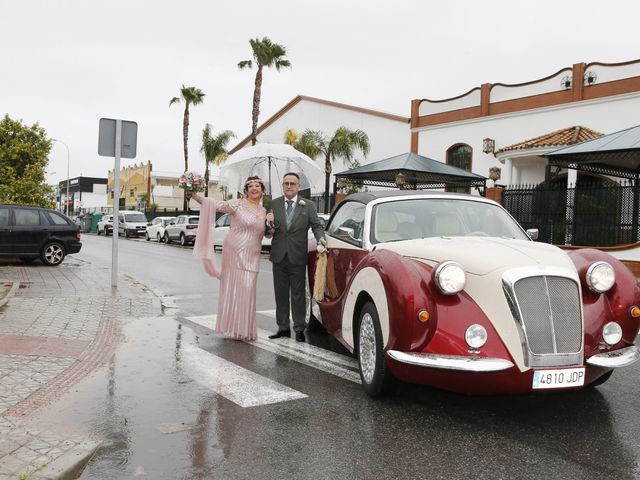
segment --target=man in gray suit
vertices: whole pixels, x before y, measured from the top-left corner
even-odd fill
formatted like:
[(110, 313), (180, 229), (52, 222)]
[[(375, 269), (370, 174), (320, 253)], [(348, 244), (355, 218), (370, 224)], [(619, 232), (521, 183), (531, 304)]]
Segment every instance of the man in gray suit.
[(300, 179), (297, 173), (289, 172), (283, 176), (283, 196), (271, 201), (271, 210), (267, 215), (267, 234), (273, 235), (271, 245), (270, 259), (273, 265), (273, 277), (276, 302), (276, 319), (278, 331), (268, 338), (279, 338), (283, 336), (290, 336), (290, 326), (289, 313), (291, 308), (296, 341), (305, 342), (306, 290), (305, 276), (308, 257), (308, 231), (310, 227), (318, 242), (318, 252), (325, 251), (324, 231), (318, 217), (314, 203), (299, 197)]

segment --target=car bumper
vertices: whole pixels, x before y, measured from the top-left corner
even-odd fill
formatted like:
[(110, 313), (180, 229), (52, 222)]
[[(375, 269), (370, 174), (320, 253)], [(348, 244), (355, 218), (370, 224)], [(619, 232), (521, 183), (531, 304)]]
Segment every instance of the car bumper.
[(75, 242), (67, 244), (66, 249), (66, 253), (68, 254), (72, 254), (80, 252), (82, 246), (82, 242)]
[(632, 346), (609, 352), (602, 353), (594, 355), (587, 359), (586, 363), (590, 365), (608, 368), (616, 368), (625, 367), (634, 363), (640, 359), (640, 347), (634, 345)]
[(498, 372), (512, 368), (514, 364), (507, 360), (496, 358), (489, 358), (471, 357), (455, 355), (442, 355), (429, 353), (409, 352), (404, 352), (396, 350), (390, 350), (386, 352), (391, 358), (401, 363), (423, 367), (470, 372)]

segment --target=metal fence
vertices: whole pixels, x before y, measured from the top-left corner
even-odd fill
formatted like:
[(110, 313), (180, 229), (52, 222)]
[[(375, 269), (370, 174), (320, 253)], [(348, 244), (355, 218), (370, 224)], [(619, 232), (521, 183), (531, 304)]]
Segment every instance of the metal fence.
[(557, 244), (566, 244), (588, 246), (611, 246), (639, 242), (640, 236), (638, 217), (639, 189), (631, 183), (611, 185), (595, 184), (580, 184), (576, 187), (568, 188), (564, 185), (540, 186), (529, 185), (509, 186), (503, 191), (502, 200), (503, 205), (524, 228), (539, 228), (539, 241)]

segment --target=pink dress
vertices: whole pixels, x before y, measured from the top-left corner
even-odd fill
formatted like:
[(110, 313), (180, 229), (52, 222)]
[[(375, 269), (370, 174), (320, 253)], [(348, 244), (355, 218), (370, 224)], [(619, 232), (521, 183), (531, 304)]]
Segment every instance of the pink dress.
[[(266, 210), (261, 206), (255, 209), (250, 206), (247, 200), (216, 201), (210, 198), (203, 198), (198, 230), (193, 255), (204, 258), (205, 268), (210, 275), (220, 278), (220, 286), (217, 318), (215, 331), (237, 339), (248, 340), (257, 340), (256, 311), (256, 286), (260, 263), (261, 243), (265, 230)], [(220, 270), (215, 265), (213, 242), (215, 211), (231, 214), (233, 218), (228, 234), (223, 241), (222, 261)]]

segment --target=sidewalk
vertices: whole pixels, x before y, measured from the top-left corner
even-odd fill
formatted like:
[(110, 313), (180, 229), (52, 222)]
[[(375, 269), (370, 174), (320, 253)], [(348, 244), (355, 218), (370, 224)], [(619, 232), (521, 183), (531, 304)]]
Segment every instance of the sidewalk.
[(121, 340), (120, 321), (129, 317), (148, 317), (161, 315), (161, 304), (154, 295), (132, 279), (121, 276), (117, 290), (110, 287), (111, 268), (96, 266), (68, 256), (59, 267), (47, 267), (37, 263), (28, 266), (18, 263), (0, 265), (0, 479), (75, 479), (98, 446), (100, 439), (66, 432), (40, 431), (32, 418), (33, 413), (45, 410), (47, 405), (64, 395), (78, 382), (107, 362)]

